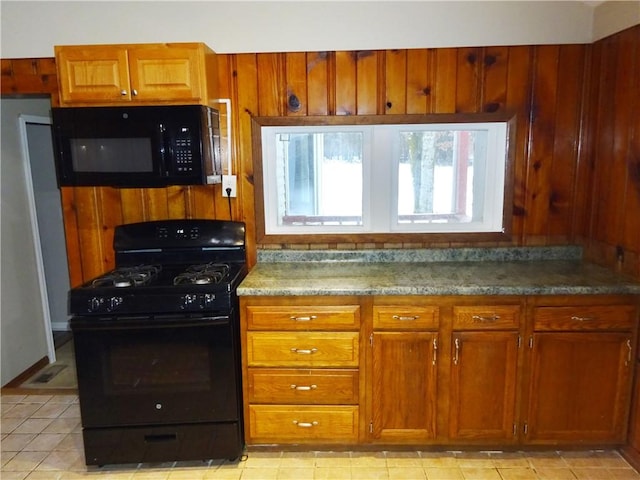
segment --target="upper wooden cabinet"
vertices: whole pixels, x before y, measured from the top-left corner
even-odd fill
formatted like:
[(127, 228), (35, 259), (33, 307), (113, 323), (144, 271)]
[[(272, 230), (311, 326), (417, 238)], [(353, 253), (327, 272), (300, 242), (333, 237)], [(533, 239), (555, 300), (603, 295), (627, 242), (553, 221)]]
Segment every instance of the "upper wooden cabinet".
[(207, 104), (217, 96), (217, 65), (216, 54), (203, 43), (167, 44), (55, 46), (55, 50), (59, 87), (59, 101), (61, 106), (104, 105), (119, 105), (125, 103), (146, 105), (161, 104)]

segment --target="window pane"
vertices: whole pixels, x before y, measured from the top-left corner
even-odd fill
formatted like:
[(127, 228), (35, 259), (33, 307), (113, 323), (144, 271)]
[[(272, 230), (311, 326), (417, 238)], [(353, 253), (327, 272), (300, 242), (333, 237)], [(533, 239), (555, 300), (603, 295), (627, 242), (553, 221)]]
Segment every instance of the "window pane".
[(329, 132), (295, 133), (280, 133), (276, 134), (277, 209), (279, 226), (288, 225), (362, 225), (363, 137), (362, 132), (350, 132), (334, 131)]
[(400, 131), (400, 160), (398, 166), (398, 224), (443, 223), (467, 223), (481, 220), (482, 212), (483, 185), (478, 181), (482, 175), (473, 175), (477, 171), (483, 172), (486, 159), (487, 130), (456, 130), (452, 129), (422, 130)]

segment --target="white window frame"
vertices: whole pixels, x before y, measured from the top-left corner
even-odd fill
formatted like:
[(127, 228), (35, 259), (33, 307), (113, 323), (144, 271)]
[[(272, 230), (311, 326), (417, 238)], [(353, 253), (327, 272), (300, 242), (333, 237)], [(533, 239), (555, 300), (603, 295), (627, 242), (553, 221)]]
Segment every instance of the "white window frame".
[[(261, 158), (264, 224), (264, 235), (306, 235), (377, 234), (416, 234), (505, 233), (505, 196), (510, 154), (509, 147), (513, 134), (514, 120), (502, 116), (497, 120), (487, 119), (487, 115), (480, 114), (479, 121), (451, 121), (451, 114), (445, 122), (410, 122), (350, 125), (346, 123), (314, 125), (308, 116), (304, 125), (260, 125), (259, 137)], [(487, 163), (484, 170), (485, 183), (483, 189), (484, 205), (481, 221), (461, 223), (398, 223), (398, 165), (399, 161), (397, 133), (410, 129), (438, 130), (488, 130)], [(276, 160), (275, 155), (275, 138), (277, 133), (314, 133), (329, 131), (359, 131), (364, 133), (363, 150), (363, 200), (361, 225), (278, 225)], [(381, 161), (381, 157), (391, 160)]]

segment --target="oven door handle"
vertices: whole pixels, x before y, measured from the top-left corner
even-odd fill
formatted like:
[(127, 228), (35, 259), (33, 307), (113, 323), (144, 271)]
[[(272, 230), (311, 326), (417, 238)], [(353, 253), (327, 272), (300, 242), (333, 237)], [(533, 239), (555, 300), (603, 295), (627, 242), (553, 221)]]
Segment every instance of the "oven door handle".
[(207, 326), (226, 325), (231, 322), (232, 315), (199, 315), (185, 314), (183, 315), (131, 316), (113, 316), (109, 317), (79, 316), (73, 317), (70, 322), (72, 331), (103, 330), (129, 330), (134, 329), (138, 330), (149, 329), (154, 329), (160, 327), (182, 328)]

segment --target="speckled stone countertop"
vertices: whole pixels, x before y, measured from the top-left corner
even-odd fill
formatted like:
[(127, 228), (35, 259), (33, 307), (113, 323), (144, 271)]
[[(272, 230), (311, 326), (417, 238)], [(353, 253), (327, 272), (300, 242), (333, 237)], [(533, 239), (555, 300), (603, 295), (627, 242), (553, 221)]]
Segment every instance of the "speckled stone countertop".
[(527, 247), (523, 248), (490, 248), (346, 251), (259, 251), (257, 264), (239, 286), (237, 292), (242, 296), (342, 295), (542, 295), (565, 294), (640, 294), (640, 282), (619, 275), (605, 268), (582, 261), (582, 250), (578, 247)]

